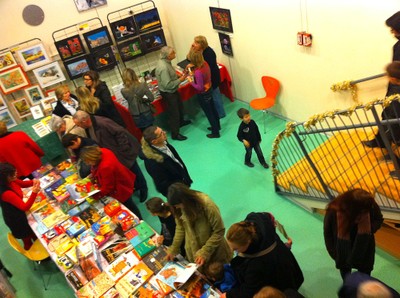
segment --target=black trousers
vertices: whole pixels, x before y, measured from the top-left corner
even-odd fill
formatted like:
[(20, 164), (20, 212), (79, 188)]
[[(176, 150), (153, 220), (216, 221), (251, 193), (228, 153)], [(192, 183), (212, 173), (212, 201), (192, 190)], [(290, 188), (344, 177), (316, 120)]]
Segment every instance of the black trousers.
[(247, 148), (246, 146), (245, 148), (246, 152), (245, 157), (245, 162), (247, 163), (251, 161), (253, 147), (257, 155), (259, 162), (262, 164), (266, 163), (265, 159), (264, 157), (259, 143), (252, 147), (251, 146)]
[(183, 104), (180, 95), (178, 91), (176, 91), (173, 93), (164, 92), (160, 91), (160, 93), (162, 97), (165, 101), (167, 105), (168, 119), (172, 137), (176, 137), (180, 134), (179, 133), (180, 126), (184, 119), (183, 115)]

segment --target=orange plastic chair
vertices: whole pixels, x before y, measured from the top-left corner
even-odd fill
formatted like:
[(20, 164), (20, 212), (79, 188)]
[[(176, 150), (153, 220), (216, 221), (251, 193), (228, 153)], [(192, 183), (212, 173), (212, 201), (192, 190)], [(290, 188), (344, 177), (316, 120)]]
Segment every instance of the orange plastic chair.
[(280, 89), (280, 82), (276, 79), (272, 77), (267, 76), (263, 76), (262, 79), (262, 84), (266, 93), (266, 96), (261, 98), (257, 98), (250, 101), (250, 106), (255, 110), (261, 110), (263, 113), (263, 115), (264, 133), (266, 133), (265, 118), (268, 109), (275, 105), (276, 97)]

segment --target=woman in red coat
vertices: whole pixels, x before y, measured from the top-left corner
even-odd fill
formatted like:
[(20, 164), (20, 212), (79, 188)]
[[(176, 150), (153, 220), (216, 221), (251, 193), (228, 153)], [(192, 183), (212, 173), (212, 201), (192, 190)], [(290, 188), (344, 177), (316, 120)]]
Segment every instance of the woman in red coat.
[[(15, 167), (8, 163), (0, 163), (0, 202), (4, 220), (6, 224), (15, 238), (23, 240), (25, 250), (28, 250), (31, 246), (36, 237), (30, 226), (29, 226), (25, 212), (29, 210), (33, 204), (37, 195), (40, 190), (40, 182), (37, 180), (32, 180), (24, 181), (17, 179), (17, 172)], [(22, 188), (26, 188), (28, 187), (32, 187), (32, 192), (29, 198), (25, 203), (23, 200), (23, 195)]]
[(43, 150), (25, 133), (21, 131), (13, 132), (8, 132), (7, 127), (5, 122), (0, 121), (0, 162), (7, 162), (12, 164), (17, 170), (19, 177), (25, 177), (30, 175), (33, 171), (37, 169), (42, 165), (41, 158), (44, 154)]
[(118, 200), (141, 219), (142, 217), (139, 210), (131, 198), (134, 191), (134, 187), (136, 176), (130, 170), (120, 163), (112, 151), (108, 149), (95, 146), (82, 147), (80, 154), (80, 158), (87, 164), (92, 166), (91, 172), (93, 177), (99, 186), (101, 196), (110, 196)]

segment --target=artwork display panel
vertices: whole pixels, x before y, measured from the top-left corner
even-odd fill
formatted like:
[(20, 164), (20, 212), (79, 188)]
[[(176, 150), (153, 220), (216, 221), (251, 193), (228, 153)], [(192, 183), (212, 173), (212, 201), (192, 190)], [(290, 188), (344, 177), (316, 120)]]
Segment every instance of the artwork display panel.
[(24, 89), (24, 90), (26, 94), (29, 101), (30, 101), (31, 105), (35, 105), (40, 104), (40, 100), (44, 98), (46, 98), (45, 97), (39, 85), (34, 85), (32, 86)]
[(230, 11), (231, 10), (214, 7), (209, 7), (213, 28), (217, 30), (233, 33), (233, 29)]
[(60, 41), (55, 42), (55, 45), (58, 52), (62, 60), (70, 59), (83, 54), (85, 53), (85, 49), (84, 49), (82, 41), (79, 35), (76, 35)]
[(17, 66), (17, 63), (11, 51), (7, 51), (0, 54), (0, 72), (4, 71), (13, 67)]
[(2, 109), (4, 110), (0, 110), (0, 121), (5, 122), (8, 129), (12, 127), (17, 125), (17, 124), (11, 113), (10, 113), (8, 109)]
[(57, 61), (49, 64), (33, 70), (33, 72), (39, 84), (42, 88), (46, 88), (47, 87), (66, 80), (66, 79)]
[(83, 74), (91, 69), (91, 61), (88, 55), (83, 55), (85, 56), (80, 57), (67, 61), (64, 62), (64, 65), (70, 79), (72, 80), (82, 76)]
[(106, 26), (103, 26), (103, 27), (93, 30), (84, 34), (83, 35), (83, 36), (90, 51), (91, 52), (96, 51), (100, 49), (111, 45), (112, 43), (111, 37)]
[(152, 8), (154, 9), (149, 10), (136, 14), (134, 14), (134, 19), (138, 29), (139, 33), (141, 33), (158, 28), (162, 26), (160, 17), (159, 16), (157, 8)]
[(28, 71), (49, 63), (51, 61), (42, 43), (36, 45), (16, 51), (17, 56), (25, 71)]
[(0, 73), (0, 87), (2, 91), (4, 94), (8, 94), (15, 91), (27, 86), (31, 84), (30, 83), (26, 75), (20, 66), (18, 66)]
[(96, 71), (99, 71), (111, 69), (115, 67), (116, 65), (116, 60), (113, 52), (111, 47), (107, 48), (101, 49), (100, 50), (95, 52), (91, 55), (92, 59), (93, 66)]
[(219, 38), (221, 46), (222, 52), (227, 55), (233, 57), (233, 52), (230, 37), (229, 35), (219, 32)]
[(114, 37), (117, 42), (124, 40), (128, 38), (136, 36), (138, 33), (133, 17), (130, 17), (132, 16), (110, 23), (110, 27), (112, 31), (112, 33)]
[(98, 0), (94, 1), (80, 0), (74, 0), (74, 2), (76, 6), (78, 11), (80, 12), (96, 8), (107, 4), (107, 0)]
[(51, 97), (47, 97), (41, 100), (41, 104), (43, 108), (43, 110), (53, 110), (53, 106), (52, 104), (57, 102), (57, 97), (55, 96), (49, 96)]
[(12, 106), (13, 106), (17, 114), (20, 118), (24, 118), (31, 115), (30, 106), (27, 99), (25, 98), (21, 98), (12, 102)]
[(128, 61), (136, 58), (141, 56), (145, 54), (145, 50), (143, 46), (142, 45), (140, 38), (134, 38), (134, 39), (124, 42), (118, 45), (118, 50), (123, 61)]
[(150, 52), (155, 51), (161, 48), (166, 45), (166, 42), (164, 34), (162, 29), (155, 31), (142, 35), (141, 36), (141, 40), (146, 50), (146, 52)]

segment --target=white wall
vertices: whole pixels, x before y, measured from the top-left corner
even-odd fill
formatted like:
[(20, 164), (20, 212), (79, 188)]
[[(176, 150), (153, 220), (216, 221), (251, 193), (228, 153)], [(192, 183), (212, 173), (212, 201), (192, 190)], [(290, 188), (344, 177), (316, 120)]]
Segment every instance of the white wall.
[[(349, 92), (333, 93), (330, 89), (331, 84), (347, 80), (354, 80), (384, 72), (385, 65), (391, 61), (392, 46), (395, 42), (384, 22), (391, 15), (400, 9), (396, 0), (377, 1), (345, 0), (326, 1), (316, 0), (282, 0), (278, 1), (264, 0), (229, 1), (193, 0), (158, 0), (154, 2), (159, 10), (168, 42), (177, 48), (177, 62), (185, 57), (194, 36), (200, 34), (205, 35), (216, 52), (219, 60), (227, 66), (231, 73), (236, 98), (247, 101), (264, 95), (260, 78), (263, 74), (277, 77), (282, 82), (282, 89), (273, 111), (286, 117), (297, 120), (304, 120), (313, 114), (337, 108), (342, 109), (354, 104)], [(34, 27), (25, 24), (22, 19), (22, 10), (26, 5), (33, 4), (31, 0), (0, 0), (2, 37), (0, 48), (5, 48), (34, 37), (41, 38), (52, 54), (56, 54), (51, 35), (54, 31), (98, 16), (106, 25), (108, 13), (133, 5), (142, 1), (120, 0), (109, 0), (107, 5), (79, 14), (72, 0), (38, 0), (34, 2), (46, 12), (44, 24)], [(221, 53), (217, 32), (212, 27), (209, 12), (209, 6), (213, 6), (230, 9), (232, 17), (234, 32), (231, 36), (234, 57), (230, 58)], [(359, 85), (361, 102), (385, 95), (385, 79), (380, 79)], [(299, 47), (296, 43), (296, 32), (306, 29), (313, 34), (313, 46), (309, 48)]]

